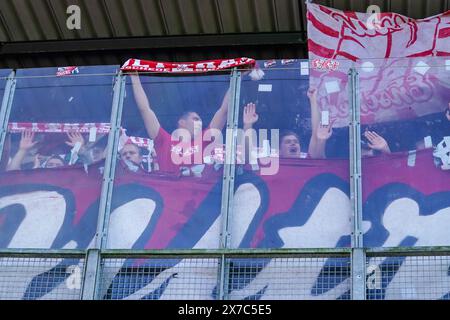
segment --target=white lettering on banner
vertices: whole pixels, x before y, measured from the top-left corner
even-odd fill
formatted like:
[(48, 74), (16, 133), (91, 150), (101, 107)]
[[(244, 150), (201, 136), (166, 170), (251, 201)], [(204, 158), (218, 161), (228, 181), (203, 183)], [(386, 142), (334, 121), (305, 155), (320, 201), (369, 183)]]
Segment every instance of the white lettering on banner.
[(215, 65), (214, 62), (210, 61), (212, 62), (205, 62), (199, 63), (196, 65), (196, 69), (200, 71), (203, 70), (213, 70), (215, 69)]
[[(341, 191), (336, 189), (330, 189), (324, 196), (315, 213), (308, 222), (304, 231), (287, 228), (284, 236), (289, 239), (283, 238), (286, 247), (307, 247), (308, 243), (304, 244), (302, 239), (314, 238), (308, 241), (317, 243), (318, 239), (326, 239), (322, 247), (334, 247), (341, 236), (350, 233), (349, 214), (350, 210), (348, 197)], [(174, 274), (178, 275), (170, 281), (160, 299), (171, 299), (175, 296), (181, 299), (187, 299), (193, 296), (208, 300), (212, 298), (211, 292), (217, 284), (217, 271), (218, 265), (216, 259), (210, 259), (203, 261), (201, 270), (195, 267), (195, 259), (183, 259), (180, 263), (158, 275), (151, 284), (129, 296), (125, 299), (139, 299), (156, 289), (166, 280)], [(232, 238), (234, 248), (241, 242), (260, 205), (261, 199), (259, 192), (253, 184), (245, 184), (238, 188), (233, 212), (239, 212), (239, 218), (233, 220), (232, 230), (236, 232)], [(273, 277), (267, 277), (266, 273), (273, 274), (279, 268), (277, 259), (272, 259), (270, 263), (257, 275), (250, 285), (241, 290), (233, 291), (231, 297), (238, 299), (255, 294), (267, 285), (272, 288), (275, 298), (280, 298), (279, 293), (280, 288), (275, 288), (276, 283), (272, 283)], [(298, 290), (302, 291), (302, 295), (309, 290), (307, 297), (311, 296), (311, 288), (321, 271), (326, 258), (322, 262), (314, 266), (314, 274), (305, 286), (299, 283), (294, 284)], [(202, 248), (211, 248), (211, 239), (217, 239), (213, 242), (217, 244), (220, 216), (205, 235), (210, 241), (201, 240), (194, 248), (200, 243)], [(348, 280), (326, 294), (326, 298), (335, 298), (344, 293), (348, 288)], [(290, 271), (283, 268), (283, 273), (286, 278), (282, 285), (293, 282), (291, 278), (303, 268), (296, 263), (295, 270)], [(341, 208), (335, 215), (331, 222), (328, 216), (330, 208)], [(291, 246), (288, 242), (300, 233), (304, 235), (299, 241), (294, 239)], [(317, 231), (324, 222), (329, 228), (318, 234)], [(264, 295), (264, 299), (274, 299), (270, 291)], [(186, 280), (194, 278), (203, 279), (194, 283)], [(332, 239), (326, 240), (331, 230), (335, 231), (332, 235)], [(286, 294), (290, 298), (297, 296), (291, 292)], [(180, 295), (180, 288), (184, 288), (185, 296)], [(247, 197), (247, 192), (252, 192), (251, 201)], [(263, 278), (263, 284), (259, 283), (259, 278)], [(307, 263), (302, 267), (307, 268)]]
[[(11, 205), (20, 205), (24, 207), (25, 217), (15, 232), (11, 240), (7, 246), (9, 248), (38, 248), (42, 249), (51, 248), (53, 243), (63, 224), (65, 218), (66, 204), (64, 197), (60, 194), (54, 191), (36, 191), (34, 192), (17, 194), (0, 198), (0, 209), (4, 208)], [(21, 272), (21, 281), (14, 284), (14, 288), (13, 292), (9, 292), (0, 290), (0, 299), (22, 299), (24, 294), (32, 280), (37, 276), (52, 269), (62, 261), (62, 259), (55, 259), (50, 262), (46, 262), (43, 258), (41, 263), (37, 264), (25, 272)], [(3, 257), (0, 261), (0, 283), (8, 283), (12, 278), (17, 277), (17, 265), (18, 261)], [(77, 244), (72, 241), (68, 245), (72, 246)]]
[(0, 209), (10, 205), (23, 205), (25, 212), (25, 216), (15, 233), (7, 247), (10, 248), (51, 248), (54, 241), (64, 222), (66, 209), (66, 201), (62, 195), (54, 191), (37, 191), (33, 192), (17, 194), (0, 198)]
[[(216, 258), (211, 259), (203, 259), (201, 263), (202, 267), (198, 268), (198, 260), (194, 259), (184, 259), (175, 266), (169, 269), (171, 276), (176, 275), (170, 282), (160, 298), (162, 300), (172, 300), (174, 296), (180, 299), (191, 299), (194, 297), (204, 300), (211, 300), (213, 297), (212, 293), (217, 283), (217, 276), (219, 268)], [(219, 242), (222, 219), (221, 215), (217, 214), (217, 218), (202, 238), (194, 245), (193, 249), (215, 249), (219, 248)], [(202, 280), (193, 282), (186, 279), (200, 279)], [(185, 288), (184, 292), (180, 296), (180, 288)], [(160, 278), (160, 280), (166, 280), (167, 276)], [(187, 282), (190, 284), (186, 286)]]
[(48, 126), (48, 130), (51, 132), (57, 132), (61, 130), (61, 128), (59, 124), (57, 123), (49, 123)]
[(279, 235), (283, 240), (285, 248), (298, 248), (335, 247), (339, 238), (345, 235), (350, 235), (351, 229), (350, 219), (351, 217), (351, 211), (349, 199), (345, 193), (338, 189), (334, 188), (329, 188), (325, 193), (305, 225), (296, 227), (287, 227), (280, 230)]
[[(84, 267), (84, 263), (81, 259), (77, 265), (69, 265), (66, 269), (66, 273), (71, 274), (66, 280), (62, 282), (51, 291), (39, 298), (39, 300), (61, 300), (78, 298), (81, 290), (82, 282), (82, 271)], [(78, 282), (78, 272), (80, 277), (80, 282)], [(68, 280), (71, 279), (68, 284)]]
[[(199, 259), (183, 259), (176, 265), (163, 271), (150, 283), (144, 288), (124, 298), (124, 300), (138, 300), (159, 288), (165, 281), (170, 280), (166, 288), (163, 293), (159, 298), (161, 300), (173, 300), (174, 298), (182, 300), (188, 300), (194, 298), (201, 300), (213, 300), (212, 292), (217, 285), (217, 276), (219, 269), (217, 258), (201, 259), (201, 268), (199, 268)], [(217, 238), (217, 234), (214, 236)]]
[[(20, 205), (24, 207), (25, 217), (17, 229), (7, 247), (10, 248), (35, 248), (46, 249), (51, 247), (61, 229), (65, 218), (66, 208), (66, 202), (63, 196), (57, 192), (53, 191), (34, 191), (36, 192), (22, 193), (0, 198), (0, 210), (11, 205)], [(44, 259), (32, 267), (26, 265), (30, 263), (26, 261), (21, 263), (19, 259), (4, 258), (0, 258), (0, 283), (9, 283), (13, 278), (17, 277), (17, 269), (23, 267), (27, 267), (24, 271), (20, 273), (20, 282), (14, 283), (14, 290), (11, 292), (0, 290), (0, 300), (5, 299), (22, 299), (28, 287), (33, 279), (37, 276), (52, 269), (60, 263), (64, 259), (53, 259), (49, 262)], [(77, 247), (76, 241), (71, 241), (61, 249), (72, 249)], [(53, 296), (61, 298), (61, 291), (55, 291), (53, 288)], [(67, 290), (66, 285), (63, 283), (60, 290)], [(51, 297), (52, 292), (48, 293)]]
[[(150, 222), (156, 208), (156, 204), (153, 200), (147, 199), (135, 199), (117, 208), (111, 213), (108, 231), (107, 248), (122, 249), (131, 249), (143, 233)], [(109, 273), (105, 273), (103, 282), (108, 285), (102, 287), (107, 289), (114, 278), (121, 268), (122, 263), (126, 262), (126, 259), (116, 260), (112, 265), (108, 266)], [(102, 292), (101, 295), (102, 297), (107, 292)]]
[(135, 243), (142, 234), (147, 226), (149, 224), (156, 207), (156, 203), (152, 200), (148, 199), (136, 199), (125, 204), (117, 208), (111, 213), (108, 232), (109, 236), (107, 243), (107, 248), (122, 249), (131, 249)]
[(383, 218), (383, 224), (389, 233), (389, 237), (386, 241), (383, 246), (388, 247), (398, 246), (403, 239), (409, 236), (414, 237), (418, 239), (414, 246), (426, 246), (447, 245), (450, 237), (449, 233), (450, 227), (450, 207), (438, 211), (431, 215), (419, 215), (419, 207), (417, 202), (408, 198), (402, 198), (394, 201), (386, 208)]
[[(304, 298), (313, 299), (337, 299), (350, 289), (350, 277), (322, 292), (313, 291), (328, 259), (298, 259), (289, 267), (284, 259), (271, 259), (260, 271), (255, 273), (249, 284), (230, 293), (230, 298), (241, 299), (262, 292), (262, 299)], [(425, 257), (406, 257), (398, 270), (392, 269), (392, 278), (388, 284), (383, 282), (383, 258), (376, 257), (369, 260), (367, 289), (384, 289), (386, 299), (439, 299), (450, 291), (450, 279), (448, 272), (450, 257), (440, 257), (436, 259), (422, 259)], [(343, 191), (332, 187), (325, 191), (308, 220), (302, 226), (290, 225), (278, 229), (283, 248), (322, 247), (334, 248), (343, 236), (349, 236), (351, 228), (350, 217), (350, 200)], [(56, 192), (38, 191), (0, 198), (0, 209), (15, 204), (22, 204), (27, 214), (7, 246), (13, 248), (50, 248), (62, 226), (67, 205), (62, 195)], [(417, 239), (415, 246), (447, 245), (449, 240), (450, 220), (450, 207), (422, 216), (418, 203), (411, 198), (400, 198), (388, 204), (383, 214), (381, 221), (389, 237), (379, 246), (392, 247), (399, 246), (405, 238), (412, 237)], [(141, 289), (125, 297), (125, 299), (139, 299), (164, 285), (160, 299), (189, 298), (193, 296), (203, 299), (212, 299), (217, 283), (218, 259), (202, 259), (202, 268), (198, 268), (198, 259), (182, 259), (175, 265), (166, 269)], [(133, 247), (151, 222), (157, 204), (152, 199), (136, 199), (117, 208), (110, 215), (108, 248), (128, 249)], [(255, 184), (245, 183), (237, 188), (234, 199), (232, 216), (230, 221), (232, 248), (240, 247), (262, 203), (262, 195)], [(192, 248), (218, 248), (222, 217), (216, 213), (217, 218)], [(13, 298), (21, 299), (34, 277), (51, 269), (62, 260), (57, 260), (35, 268), (23, 276), (23, 281), (14, 288)], [(0, 284), (17, 272), (12, 260), (0, 259)], [(120, 272), (122, 259), (110, 265), (105, 260), (105, 267), (111, 268), (107, 275), (103, 288), (108, 289), (114, 278)], [(69, 290), (78, 288), (73, 277), (63, 283), (41, 298), (56, 297), (60, 289)], [(371, 222), (363, 221), (364, 234), (370, 229)], [(11, 294), (0, 291), (0, 298), (11, 298)], [(69, 247), (76, 247), (76, 243), (71, 243)], [(71, 275), (76, 273), (68, 269)], [(196, 278), (202, 281), (191, 281)]]
[(227, 68), (236, 64), (237, 62), (236, 63), (235, 59), (231, 59), (227, 60), (222, 60), (219, 66), (218, 65), (218, 69)]
[[(419, 207), (416, 201), (409, 198), (402, 198), (394, 201), (386, 208), (383, 218), (383, 224), (389, 233), (389, 237), (382, 246), (389, 247), (394, 247), (400, 245), (400, 242), (407, 237), (414, 237), (418, 240), (413, 246), (429, 246), (444, 245), (448, 243), (450, 226), (450, 207), (438, 211), (431, 215), (419, 216)], [(433, 260), (421, 259), (421, 257), (406, 257), (402, 264), (387, 288), (385, 299), (428, 299), (439, 299), (450, 291), (450, 277), (448, 273), (450, 265), (450, 257), (440, 257), (439, 260)]]
[[(293, 299), (300, 298), (311, 299), (336, 299), (350, 289), (350, 279), (346, 280), (334, 288), (320, 295), (312, 295), (311, 291), (319, 276), (328, 258), (315, 258), (313, 262), (309, 259), (297, 259), (291, 268), (286, 268), (286, 262), (281, 259), (272, 259), (247, 287), (231, 292), (230, 299), (241, 299), (255, 294), (266, 288), (262, 299), (281, 299), (280, 292), (286, 292), (286, 298)], [(284, 248), (327, 247), (335, 247), (341, 237), (350, 234), (350, 217), (351, 211), (349, 199), (346, 194), (336, 188), (331, 188), (325, 193), (309, 219), (303, 226), (282, 228), (279, 232)], [(301, 276), (302, 271), (307, 272), (307, 276)], [(277, 278), (273, 280), (273, 274), (277, 274)]]
[(132, 66), (139, 67), (143, 66), (141, 64), (141, 60), (139, 59), (134, 59)]
[(186, 64), (173, 64), (172, 72), (179, 72), (177, 71), (185, 72), (189, 72), (193, 71), (193, 68)]
[[(214, 288), (217, 284), (217, 279), (218, 265), (216, 259), (208, 259), (202, 260), (202, 267), (198, 269), (198, 260), (194, 259), (183, 259), (174, 266), (163, 271), (150, 283), (146, 286), (125, 298), (125, 300), (139, 300), (161, 286), (166, 280), (171, 279), (166, 289), (160, 298), (162, 300), (172, 300), (175, 295), (179, 299), (192, 299), (193, 296), (203, 300), (211, 300)], [(215, 249), (219, 248), (219, 242), (222, 219), (221, 215), (217, 213), (217, 218), (211, 226), (198, 242), (193, 247), (193, 249)], [(196, 285), (192, 286), (192, 281), (186, 282), (186, 279), (195, 279), (198, 278), (202, 281), (195, 281)], [(180, 292), (180, 288), (183, 288), (182, 293)], [(187, 282), (191, 285), (186, 286)]]
[[(37, 263), (31, 267), (27, 268), (24, 272), (20, 272), (20, 281), (15, 281), (13, 285), (13, 290), (0, 290), (0, 300), (18, 300), (22, 299), (28, 287), (35, 277), (54, 268), (56, 265), (62, 261), (62, 259), (56, 259), (50, 263), (44, 263), (46, 259), (41, 259), (42, 263)], [(18, 265), (20, 260), (8, 257), (6, 258), (0, 258), (0, 282), (2, 285), (6, 284), (10, 284), (12, 279), (17, 279), (18, 275)], [(24, 264), (22, 261), (22, 267)]]
[(230, 230), (232, 236), (231, 239), (231, 248), (239, 248), (242, 240), (248, 229), (248, 227), (253, 219), (261, 203), (261, 197), (260, 193), (253, 183), (246, 183), (239, 186), (235, 193), (233, 203), (233, 211), (231, 212), (240, 213), (231, 215)]
[(184, 62), (176, 63), (164, 62), (150, 61), (135, 59), (128, 59), (121, 68), (123, 70), (133, 70), (153, 72), (172, 72), (176, 73), (191, 72), (206, 72), (214, 70), (228, 69), (232, 67), (236, 67), (244, 65), (249, 66), (255, 65), (255, 60), (247, 58), (237, 58), (239, 59), (219, 60), (192, 62)]
[(448, 272), (450, 265), (450, 256), (442, 256), (437, 259), (422, 257), (406, 257), (390, 283), (386, 288), (385, 299), (389, 300), (392, 299), (439, 299), (450, 292), (450, 279)]
[(164, 71), (165, 69), (165, 67), (163, 63), (157, 63), (155, 68), (156, 68), (157, 71)]

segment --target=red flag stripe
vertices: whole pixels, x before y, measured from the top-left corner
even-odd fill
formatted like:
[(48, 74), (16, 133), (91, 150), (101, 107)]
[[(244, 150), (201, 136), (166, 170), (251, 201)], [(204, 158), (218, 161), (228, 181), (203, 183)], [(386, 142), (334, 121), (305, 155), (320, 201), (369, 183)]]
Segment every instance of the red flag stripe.
[(335, 52), (335, 50), (324, 47), (314, 42), (313, 40), (309, 39), (308, 40), (308, 47), (309, 51), (321, 57), (328, 58), (332, 58)]
[(392, 47), (392, 35), (393, 34), (389, 33), (387, 35), (387, 45), (386, 47), (385, 58), (389, 58), (391, 53)]
[(343, 51), (339, 51), (336, 55), (336, 56), (340, 56), (344, 57), (348, 59), (356, 62), (359, 58), (347, 52)]
[(439, 31), (438, 38), (445, 38), (450, 37), (450, 27), (448, 28), (444, 28)]
[(313, 25), (316, 28), (321, 32), (327, 35), (335, 38), (339, 37), (339, 32), (333, 29), (319, 21), (311, 12), (308, 12), (308, 19)]
[(361, 46), (362, 48), (366, 48), (365, 47), (360, 41), (359, 42), (356, 38), (348, 36), (343, 36), (342, 39), (351, 41), (355, 42)]
[(332, 10), (324, 6), (320, 5), (319, 6), (320, 10), (327, 14), (332, 14), (333, 12)]

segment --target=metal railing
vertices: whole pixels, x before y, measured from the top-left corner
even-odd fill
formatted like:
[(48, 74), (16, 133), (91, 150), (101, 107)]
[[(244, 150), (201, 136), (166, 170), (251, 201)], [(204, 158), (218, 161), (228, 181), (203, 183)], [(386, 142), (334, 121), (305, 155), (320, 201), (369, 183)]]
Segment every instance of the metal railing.
[[(9, 249), (0, 251), (0, 299), (80, 299), (86, 296), (86, 291), (93, 290), (92, 299), (122, 299), (219, 300), (223, 299), (244, 300), (258, 300), (262, 299), (279, 300), (352, 299), (352, 277), (351, 248), (322, 249), (266, 249), (168, 250), (100, 250), (98, 254), (99, 260), (93, 259), (92, 250), (39, 250)], [(415, 248), (385, 248), (363, 249), (366, 256), (365, 268), (367, 274), (365, 299), (450, 299), (450, 247), (420, 247)], [(226, 261), (227, 280), (221, 289), (224, 295), (219, 296), (218, 279), (222, 260)], [(90, 263), (95, 267), (89, 271)], [(89, 273), (98, 275), (93, 277)]]
[(82, 286), (84, 275), (85, 255), (83, 251), (67, 250), (28, 250), (19, 249), (15, 250), (0, 250), (0, 300), (38, 300), (42, 299), (47, 300), (51, 299), (64, 300), (73, 300), (81, 298)]

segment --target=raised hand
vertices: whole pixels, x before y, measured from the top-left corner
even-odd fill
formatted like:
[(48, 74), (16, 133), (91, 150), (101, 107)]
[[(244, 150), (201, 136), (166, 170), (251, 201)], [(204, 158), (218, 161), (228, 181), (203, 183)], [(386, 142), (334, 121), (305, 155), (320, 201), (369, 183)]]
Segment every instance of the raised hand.
[(36, 154), (34, 158), (34, 165), (33, 167), (34, 169), (41, 168), (42, 163), (45, 162), (45, 157), (41, 156), (40, 154)]
[(371, 149), (380, 151), (384, 153), (389, 153), (391, 152), (388, 144), (384, 138), (373, 131), (365, 131), (364, 134), (368, 141), (368, 145)]
[(328, 125), (324, 125), (320, 123), (318, 127), (317, 128), (316, 135), (319, 140), (328, 140), (331, 136), (333, 132), (332, 126), (336, 120), (337, 119), (333, 119)]
[(33, 141), (35, 133), (28, 130), (21, 133), (21, 139), (19, 144), (19, 148), (18, 150), (7, 166), (6, 170), (8, 171), (15, 170), (20, 170), (21, 168), (22, 163), (25, 157), (29, 150), (30, 149), (38, 143), (38, 141)]
[(76, 132), (68, 132), (67, 135), (69, 139), (70, 140), (65, 142), (65, 143), (70, 146), (73, 147), (75, 146), (77, 142), (80, 142), (81, 146), (83, 146), (85, 142), (83, 137), (80, 133)]
[(244, 108), (243, 115), (243, 119), (244, 127), (250, 127), (257, 121), (259, 117), (257, 113), (256, 112), (256, 105), (253, 103), (248, 103)]
[(316, 101), (317, 97), (317, 89), (313, 88), (309, 88), (307, 92), (307, 95), (310, 100), (312, 100)]
[(19, 147), (20, 150), (26, 151), (30, 149), (38, 143), (37, 141), (33, 141), (35, 134), (35, 133), (28, 130), (23, 132), (22, 131)]

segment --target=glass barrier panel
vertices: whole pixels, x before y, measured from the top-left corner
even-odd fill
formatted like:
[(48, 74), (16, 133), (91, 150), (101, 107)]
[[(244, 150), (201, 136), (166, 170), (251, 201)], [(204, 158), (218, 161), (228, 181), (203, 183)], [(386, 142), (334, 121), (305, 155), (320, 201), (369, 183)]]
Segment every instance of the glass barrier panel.
[(310, 69), (308, 60), (291, 60), (258, 61), (261, 69), (243, 75), (240, 100), (238, 145), (234, 200), (231, 221), (232, 248), (291, 248), (350, 247), (351, 217), (349, 194), (349, 133), (348, 78), (347, 71)]
[(362, 163), (363, 183), (363, 217), (365, 226), (364, 243), (365, 247), (386, 247), (445, 246), (450, 245), (450, 235), (448, 231), (450, 224), (450, 81), (450, 74), (444, 57), (392, 59), (369, 60), (362, 61), (358, 67), (360, 76), (361, 134), (363, 153)]
[[(225, 141), (225, 127), (229, 105), (230, 71), (220, 74), (196, 76), (166, 76), (142, 74), (138, 75), (127, 75), (126, 90), (117, 158), (113, 195), (108, 223), (107, 249), (219, 249), (222, 220), (221, 211)], [(216, 299), (219, 267), (219, 259), (116, 259), (114, 263), (105, 266), (108, 270), (108, 277), (102, 280), (100, 295), (103, 299), (127, 299), (131, 297), (142, 299), (186, 298), (193, 299)], [(125, 282), (128, 289), (122, 290)]]
[(201, 248), (218, 248), (220, 235), (223, 174), (223, 154), (225, 142), (224, 132), (229, 104), (230, 71), (222, 74), (194, 76), (127, 75), (126, 94), (122, 118), (122, 128), (117, 156), (116, 171), (111, 211), (109, 222), (107, 247), (124, 249)]
[[(322, 71), (310, 68), (307, 60), (280, 60), (258, 61), (262, 69), (243, 73), (239, 110), (239, 125), (236, 168), (235, 173), (235, 191), (230, 219), (231, 248), (330, 248), (350, 246), (351, 222), (349, 175), (349, 150), (348, 145), (349, 117), (347, 72), (343, 71)], [(230, 259), (229, 296), (234, 299), (348, 299), (350, 290), (350, 262), (348, 258), (326, 257), (309, 259), (283, 258)], [(296, 274), (294, 284), (282, 275), (292, 278), (292, 273)]]
[(83, 249), (90, 247), (96, 231), (106, 146), (109, 131), (113, 91), (113, 81), (118, 69), (117, 65), (96, 67), (26, 69), (16, 71), (17, 83), (2, 157), (0, 177), (0, 248)]

